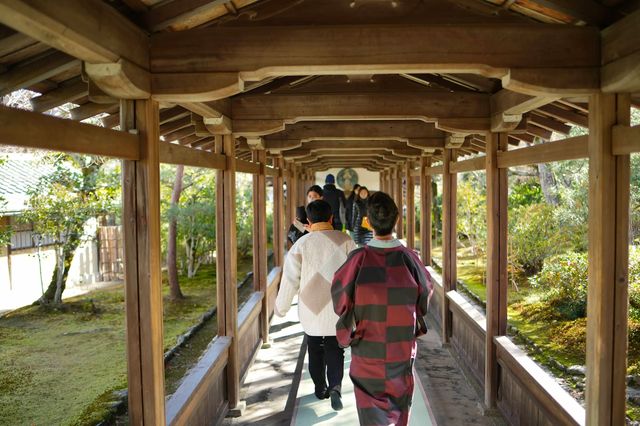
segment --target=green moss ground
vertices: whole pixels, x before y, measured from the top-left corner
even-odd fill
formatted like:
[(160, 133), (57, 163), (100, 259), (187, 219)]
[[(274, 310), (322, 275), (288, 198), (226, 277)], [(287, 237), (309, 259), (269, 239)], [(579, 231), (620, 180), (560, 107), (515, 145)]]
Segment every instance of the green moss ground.
[[(108, 413), (107, 402), (113, 399), (112, 391), (126, 388), (126, 377), (124, 287), (118, 286), (66, 300), (62, 309), (56, 310), (35, 306), (25, 307), (0, 318), (0, 424), (15, 425), (76, 425), (95, 424)], [(164, 350), (174, 345), (177, 337), (198, 321), (201, 315), (216, 304), (215, 277), (215, 266), (203, 266), (193, 279), (181, 278), (181, 286), (186, 299), (173, 303), (167, 299), (168, 289), (164, 284)], [(167, 373), (167, 389), (173, 389), (186, 370), (199, 357), (199, 352), (190, 354), (186, 351), (180, 355), (181, 368)], [(242, 278), (251, 267), (251, 259), (239, 263), (238, 276)], [(215, 331), (215, 320), (204, 327)], [(209, 335), (204, 347), (213, 335)]]

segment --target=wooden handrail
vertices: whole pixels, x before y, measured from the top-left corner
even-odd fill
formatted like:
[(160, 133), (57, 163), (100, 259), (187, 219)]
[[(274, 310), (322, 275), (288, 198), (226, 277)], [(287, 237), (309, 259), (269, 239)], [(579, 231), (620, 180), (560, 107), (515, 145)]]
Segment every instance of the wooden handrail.
[(457, 310), (464, 321), (471, 325), (475, 333), (484, 338), (486, 331), (486, 317), (469, 302), (465, 299), (455, 290), (447, 291), (447, 297), (450, 301), (450, 307)]
[(550, 416), (555, 416), (558, 424), (585, 425), (585, 409), (547, 373), (541, 368), (526, 354), (514, 344), (505, 336), (494, 337), (497, 350), (498, 360), (504, 368), (508, 369), (527, 390)]
[(246, 302), (238, 314), (238, 334), (240, 338), (245, 334), (252, 321), (257, 317), (260, 311), (261, 307), (261, 303), (264, 296), (264, 292), (254, 292)]
[(180, 420), (186, 418), (197, 408), (192, 402), (201, 402), (204, 398), (199, 394), (207, 388), (203, 384), (208, 380), (214, 378), (222, 372), (227, 363), (228, 357), (228, 352), (232, 338), (227, 336), (219, 336), (214, 339), (213, 343), (202, 356), (196, 365), (187, 374), (181, 384), (166, 404), (166, 420), (168, 425), (180, 424)]

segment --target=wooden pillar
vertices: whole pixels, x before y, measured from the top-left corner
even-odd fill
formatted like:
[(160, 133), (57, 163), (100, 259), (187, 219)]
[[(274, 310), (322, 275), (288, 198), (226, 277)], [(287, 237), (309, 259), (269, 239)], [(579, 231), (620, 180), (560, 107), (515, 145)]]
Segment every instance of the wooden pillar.
[(406, 202), (407, 214), (406, 219), (407, 223), (406, 228), (407, 236), (406, 234), (407, 247), (413, 249), (415, 246), (415, 216), (414, 193), (414, 181), (411, 175), (412, 169), (410, 161), (407, 161), (405, 168), (406, 192)]
[(240, 383), (238, 341), (237, 259), (236, 204), (235, 196), (236, 192), (236, 173), (235, 142), (232, 135), (215, 135), (215, 151), (228, 157), (226, 169), (217, 171), (216, 188), (216, 228), (217, 302), (218, 335), (232, 337), (226, 369), (227, 375), (227, 395), (229, 403), (229, 415), (236, 417), (242, 414), (245, 404), (239, 400)]
[(396, 227), (396, 233), (398, 239), (404, 239), (404, 220), (403, 209), (403, 179), (402, 166), (397, 166), (392, 169), (395, 179), (394, 184), (394, 199), (399, 211), (398, 221)]
[(497, 157), (498, 151), (506, 151), (508, 146), (508, 133), (491, 133), (486, 136), (486, 159), (487, 211), (487, 286), (485, 360), (485, 386), (484, 401), (486, 408), (496, 408), (498, 381), (498, 367), (494, 337), (506, 335), (507, 315), (507, 291), (508, 287), (507, 266), (507, 195), (508, 189), (507, 168), (499, 169), (497, 163)]
[(431, 157), (422, 156), (420, 162), (420, 174), (421, 206), (421, 255), (423, 263), (429, 267), (431, 264), (431, 248), (432, 226), (431, 216), (432, 202), (432, 182), (431, 175), (426, 173), (426, 167), (431, 167)]
[(267, 274), (268, 274), (266, 210), (266, 176), (265, 172), (266, 158), (266, 150), (252, 150), (252, 161), (260, 164), (259, 173), (255, 174), (253, 178), (253, 200), (254, 212), (253, 227), (254, 231), (253, 236), (253, 273), (254, 289), (263, 293), (262, 304), (260, 315), (260, 330), (264, 348), (269, 345), (269, 311), (267, 293)]
[(121, 106), (121, 128), (125, 131), (134, 130), (138, 132), (140, 143), (140, 159), (136, 161), (123, 161), (122, 165), (124, 262), (128, 376), (128, 404), (130, 424), (151, 425), (165, 424), (163, 321), (161, 273), (160, 200), (159, 165), (159, 112), (157, 102), (145, 100), (135, 101), (122, 101)]
[(383, 192), (384, 192), (384, 170), (383, 170), (379, 172), (379, 190)]
[(277, 170), (277, 175), (273, 178), (274, 186), (274, 200), (273, 223), (273, 239), (274, 261), (274, 265), (282, 267), (284, 259), (284, 174), (284, 162), (281, 156), (274, 158), (274, 166)]
[(442, 323), (443, 331), (442, 335), (443, 343), (448, 343), (451, 335), (451, 317), (449, 309), (449, 302), (446, 296), (447, 292), (456, 289), (457, 272), (456, 267), (456, 245), (457, 241), (456, 226), (456, 205), (457, 175), (454, 173), (450, 173), (450, 162), (455, 160), (455, 152), (451, 149), (445, 148), (443, 155), (443, 184), (442, 207), (443, 225), (442, 264), (443, 275), (444, 299), (442, 302)]
[(294, 222), (296, 215), (296, 209), (299, 205), (299, 196), (298, 165), (292, 162), (289, 167), (289, 179), (287, 183), (288, 193), (287, 208), (288, 206), (288, 219), (286, 225), (287, 227)]
[(628, 271), (630, 164), (630, 155), (612, 156), (612, 128), (615, 124), (629, 125), (630, 115), (630, 95), (595, 94), (591, 96), (589, 104), (589, 251), (589, 271), (587, 313), (586, 394), (586, 415), (587, 425), (619, 425), (625, 423), (628, 299)]
[[(285, 228), (289, 226), (293, 221), (291, 212), (292, 196), (292, 186), (291, 167), (283, 159), (282, 163), (283, 177), (286, 188), (286, 195), (284, 198), (284, 218), (283, 227)], [(283, 241), (286, 247), (288, 247), (288, 244), (285, 233), (283, 236)]]

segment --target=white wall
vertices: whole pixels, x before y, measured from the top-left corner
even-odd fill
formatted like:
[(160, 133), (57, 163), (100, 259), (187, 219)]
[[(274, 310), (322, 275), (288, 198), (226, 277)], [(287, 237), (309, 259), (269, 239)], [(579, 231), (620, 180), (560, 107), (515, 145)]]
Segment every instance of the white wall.
[[(55, 255), (53, 249), (45, 247), (40, 251), (40, 261), (38, 258), (37, 249), (25, 249), (12, 252), (10, 259), (11, 265), (11, 281), (9, 277), (9, 259), (5, 252), (0, 255), (0, 311), (16, 308), (30, 304), (43, 294), (41, 285), (46, 289), (50, 282), (55, 266)], [(94, 283), (100, 280), (97, 244), (93, 241), (87, 241), (77, 249), (69, 272), (65, 291), (63, 295), (67, 297), (84, 292), (84, 288), (89, 284)]]
[[(362, 186), (366, 186), (370, 191), (375, 191), (379, 190), (379, 172), (375, 172), (360, 168), (354, 168), (358, 175), (358, 184)], [(333, 174), (337, 178), (338, 174), (342, 169), (340, 168), (329, 169), (329, 170), (320, 172), (316, 172), (316, 183), (321, 186), (323, 186), (325, 182), (325, 177), (329, 174)], [(337, 179), (336, 180), (336, 186), (340, 189), (344, 190), (344, 188), (340, 188), (337, 184)]]

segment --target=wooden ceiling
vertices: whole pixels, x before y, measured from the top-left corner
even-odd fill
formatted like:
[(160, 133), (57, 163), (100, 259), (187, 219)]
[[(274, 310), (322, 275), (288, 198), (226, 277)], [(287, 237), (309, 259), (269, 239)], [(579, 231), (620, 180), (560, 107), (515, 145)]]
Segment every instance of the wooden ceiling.
[[(249, 159), (251, 147), (266, 148), (270, 154), (314, 165), (362, 165), (376, 170), (426, 154), (438, 157), (445, 146), (456, 146), (462, 156), (484, 152), (484, 133), (490, 129), (509, 129), (512, 144), (550, 140), (553, 132), (566, 136), (574, 125), (588, 126), (588, 91), (575, 90), (542, 96), (529, 96), (526, 82), (556, 78), (586, 86), (592, 85), (593, 67), (600, 65), (600, 52), (591, 41), (606, 28), (640, 9), (639, 0), (212, 0), (121, 0), (87, 1), (67, 0), (53, 3), (38, 1), (42, 14), (69, 20), (69, 27), (80, 35), (69, 42), (56, 40), (53, 25), (50, 38), (25, 35), (46, 34), (48, 28), (33, 30), (5, 13), (0, 26), (0, 95), (24, 88), (41, 94), (30, 101), (34, 111), (44, 112), (69, 102), (79, 105), (71, 110), (71, 119), (80, 120), (100, 115), (105, 128), (119, 125), (119, 95), (123, 82), (99, 77), (106, 69), (93, 63), (115, 62), (134, 70), (133, 75), (151, 75), (151, 84), (132, 84), (141, 94), (153, 87), (153, 96), (161, 102), (161, 142), (173, 141), (202, 150), (211, 149), (215, 132), (232, 131), (237, 138), (238, 158)], [(472, 62), (460, 39), (493, 56), (485, 61), (490, 66), (455, 64)], [(100, 24), (108, 19), (105, 46), (82, 37)], [(569, 62), (572, 69), (532, 77), (518, 67), (555, 68)], [(450, 63), (427, 67), (395, 66), (398, 61), (417, 63), (427, 57), (434, 64), (445, 55)], [(505, 67), (512, 70), (507, 81), (503, 75)], [(17, 1), (18, 6), (30, 7), (29, 2)], [(149, 63), (149, 70), (137, 71)], [(112, 52), (127, 52), (119, 57)]]

